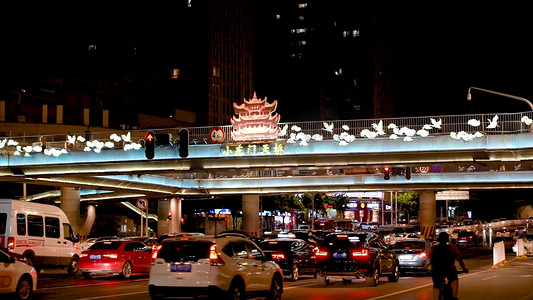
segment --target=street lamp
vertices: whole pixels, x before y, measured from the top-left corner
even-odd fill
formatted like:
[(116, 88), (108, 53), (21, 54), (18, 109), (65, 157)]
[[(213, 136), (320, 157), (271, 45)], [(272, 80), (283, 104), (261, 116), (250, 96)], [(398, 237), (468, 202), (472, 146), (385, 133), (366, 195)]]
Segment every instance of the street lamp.
[(471, 94), (470, 90), (473, 89), (474, 89), (486, 92), (491, 93), (498, 95), (507, 97), (519, 100), (527, 103), (533, 112), (533, 104), (528, 100), (524, 98), (511, 95), (493, 91), (479, 88), (475, 87), (470, 87), (468, 90), (467, 96), (467, 100), (470, 101), (471, 99)]

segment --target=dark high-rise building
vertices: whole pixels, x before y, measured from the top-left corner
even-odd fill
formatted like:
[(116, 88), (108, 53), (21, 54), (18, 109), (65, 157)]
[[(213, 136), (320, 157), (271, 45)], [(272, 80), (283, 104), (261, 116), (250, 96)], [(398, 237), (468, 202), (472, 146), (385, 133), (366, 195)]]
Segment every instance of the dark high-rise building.
[(394, 115), (392, 69), (392, 54), (389, 46), (389, 17), (387, 7), (368, 2), (341, 0), (324, 1), (318, 0), (274, 0), (260, 3), (261, 8), (256, 10), (267, 12), (255, 19), (261, 39), (256, 40), (255, 73), (256, 90), (279, 101), (278, 108), (283, 121), (297, 121), (389, 117)]
[[(252, 25), (253, 14), (251, 1), (241, 0), (230, 1), (216, 0), (195, 1), (179, 0), (158, 3), (122, 2), (98, 2), (36, 3), (31, 5), (11, 4), (4, 11), (12, 11), (13, 15), (2, 21), (3, 28), (12, 28), (4, 38), (4, 46), (0, 53), (3, 67), (0, 77), (0, 120), (5, 134), (33, 134), (28, 126), (26, 130), (19, 123), (73, 125), (95, 128), (121, 128), (125, 129), (203, 125), (228, 125), (233, 112), (232, 103), (253, 96)], [(58, 132), (58, 126), (39, 126), (40, 134)], [(21, 132), (15, 132), (10, 127), (15, 127)], [(71, 127), (67, 131), (71, 132), (77, 130)]]
[[(95, 131), (105, 128), (121, 128), (126, 129), (229, 124), (233, 111), (232, 103), (251, 98), (255, 90), (260, 98), (279, 101), (278, 109), (283, 121), (300, 121), (384, 117), (393, 116), (391, 54), (388, 45), (388, 14), (386, 7), (364, 2), (344, 0), (321, 1), (274, 0), (270, 1), (224, 0), (178, 0), (158, 3), (118, 2), (87, 2), (16, 4), (3, 4), (4, 10), (13, 12), (0, 21), (5, 33), (0, 58), (3, 67), (0, 71), (0, 121), (4, 135), (51, 134), (61, 132), (83, 132), (88, 125)], [(36, 126), (20, 126), (21, 122)]]

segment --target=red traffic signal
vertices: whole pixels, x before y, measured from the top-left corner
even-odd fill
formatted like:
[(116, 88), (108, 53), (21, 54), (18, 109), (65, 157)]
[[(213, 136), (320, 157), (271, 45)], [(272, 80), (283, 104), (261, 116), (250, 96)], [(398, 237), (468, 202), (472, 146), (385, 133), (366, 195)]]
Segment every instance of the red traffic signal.
[(147, 159), (153, 159), (155, 155), (155, 149), (156, 139), (155, 135), (153, 131), (148, 131), (145, 135), (144, 137), (145, 141), (145, 155)]
[(385, 180), (389, 180), (390, 178), (390, 171), (391, 171), (390, 167), (386, 166), (386, 168), (385, 166), (383, 170), (384, 172), (384, 178)]
[(170, 212), (167, 212), (167, 218), (168, 220), (172, 220), (172, 212), (168, 211)]

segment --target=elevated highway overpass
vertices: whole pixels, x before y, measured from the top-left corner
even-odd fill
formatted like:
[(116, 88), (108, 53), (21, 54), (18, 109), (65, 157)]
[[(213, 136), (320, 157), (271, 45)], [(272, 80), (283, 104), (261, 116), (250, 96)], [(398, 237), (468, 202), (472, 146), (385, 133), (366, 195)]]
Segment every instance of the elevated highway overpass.
[[(190, 135), (189, 155), (182, 159), (174, 143), (157, 147), (154, 159), (147, 160), (142, 145), (145, 131), (117, 132), (114, 137), (108, 133), (93, 133), (90, 141), (83, 141), (82, 135), (64, 136), (48, 136), (45, 144), (39, 143), (40, 137), (12, 137), (1, 139), (0, 177), (2, 181), (94, 190), (93, 195), (81, 195), (80, 199), (133, 198), (142, 196), (154, 198), (173, 197), (188, 198), (224, 195), (254, 195), (315, 192), (386, 191), (419, 190), (529, 188), (533, 187), (533, 136), (531, 125), (532, 111), (524, 113), (425, 117), (397, 119), (354, 120), (289, 124), (280, 124), (282, 134), (275, 140), (242, 145), (231, 139), (231, 126), (188, 128)], [(384, 165), (395, 168), (413, 168), (410, 181), (400, 174), (386, 181), (382, 173)], [(226, 139), (220, 143), (212, 143), (209, 136), (214, 130), (223, 131)], [(153, 130), (158, 134), (170, 134), (170, 142), (178, 129)], [(497, 126), (489, 125), (496, 115), (499, 121)], [(472, 126), (470, 120), (479, 120), (479, 126)]]

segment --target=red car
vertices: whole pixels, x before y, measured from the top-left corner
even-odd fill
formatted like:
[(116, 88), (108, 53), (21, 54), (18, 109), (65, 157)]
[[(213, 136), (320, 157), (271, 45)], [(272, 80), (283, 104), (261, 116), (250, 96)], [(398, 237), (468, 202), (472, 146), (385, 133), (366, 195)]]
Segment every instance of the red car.
[(152, 253), (151, 248), (141, 242), (128, 240), (110, 240), (95, 243), (88, 249), (81, 253), (79, 263), (79, 268), (83, 277), (88, 279), (94, 276), (114, 276), (119, 275), (126, 279), (131, 277), (133, 273), (149, 273), (151, 268), (152, 258)]

